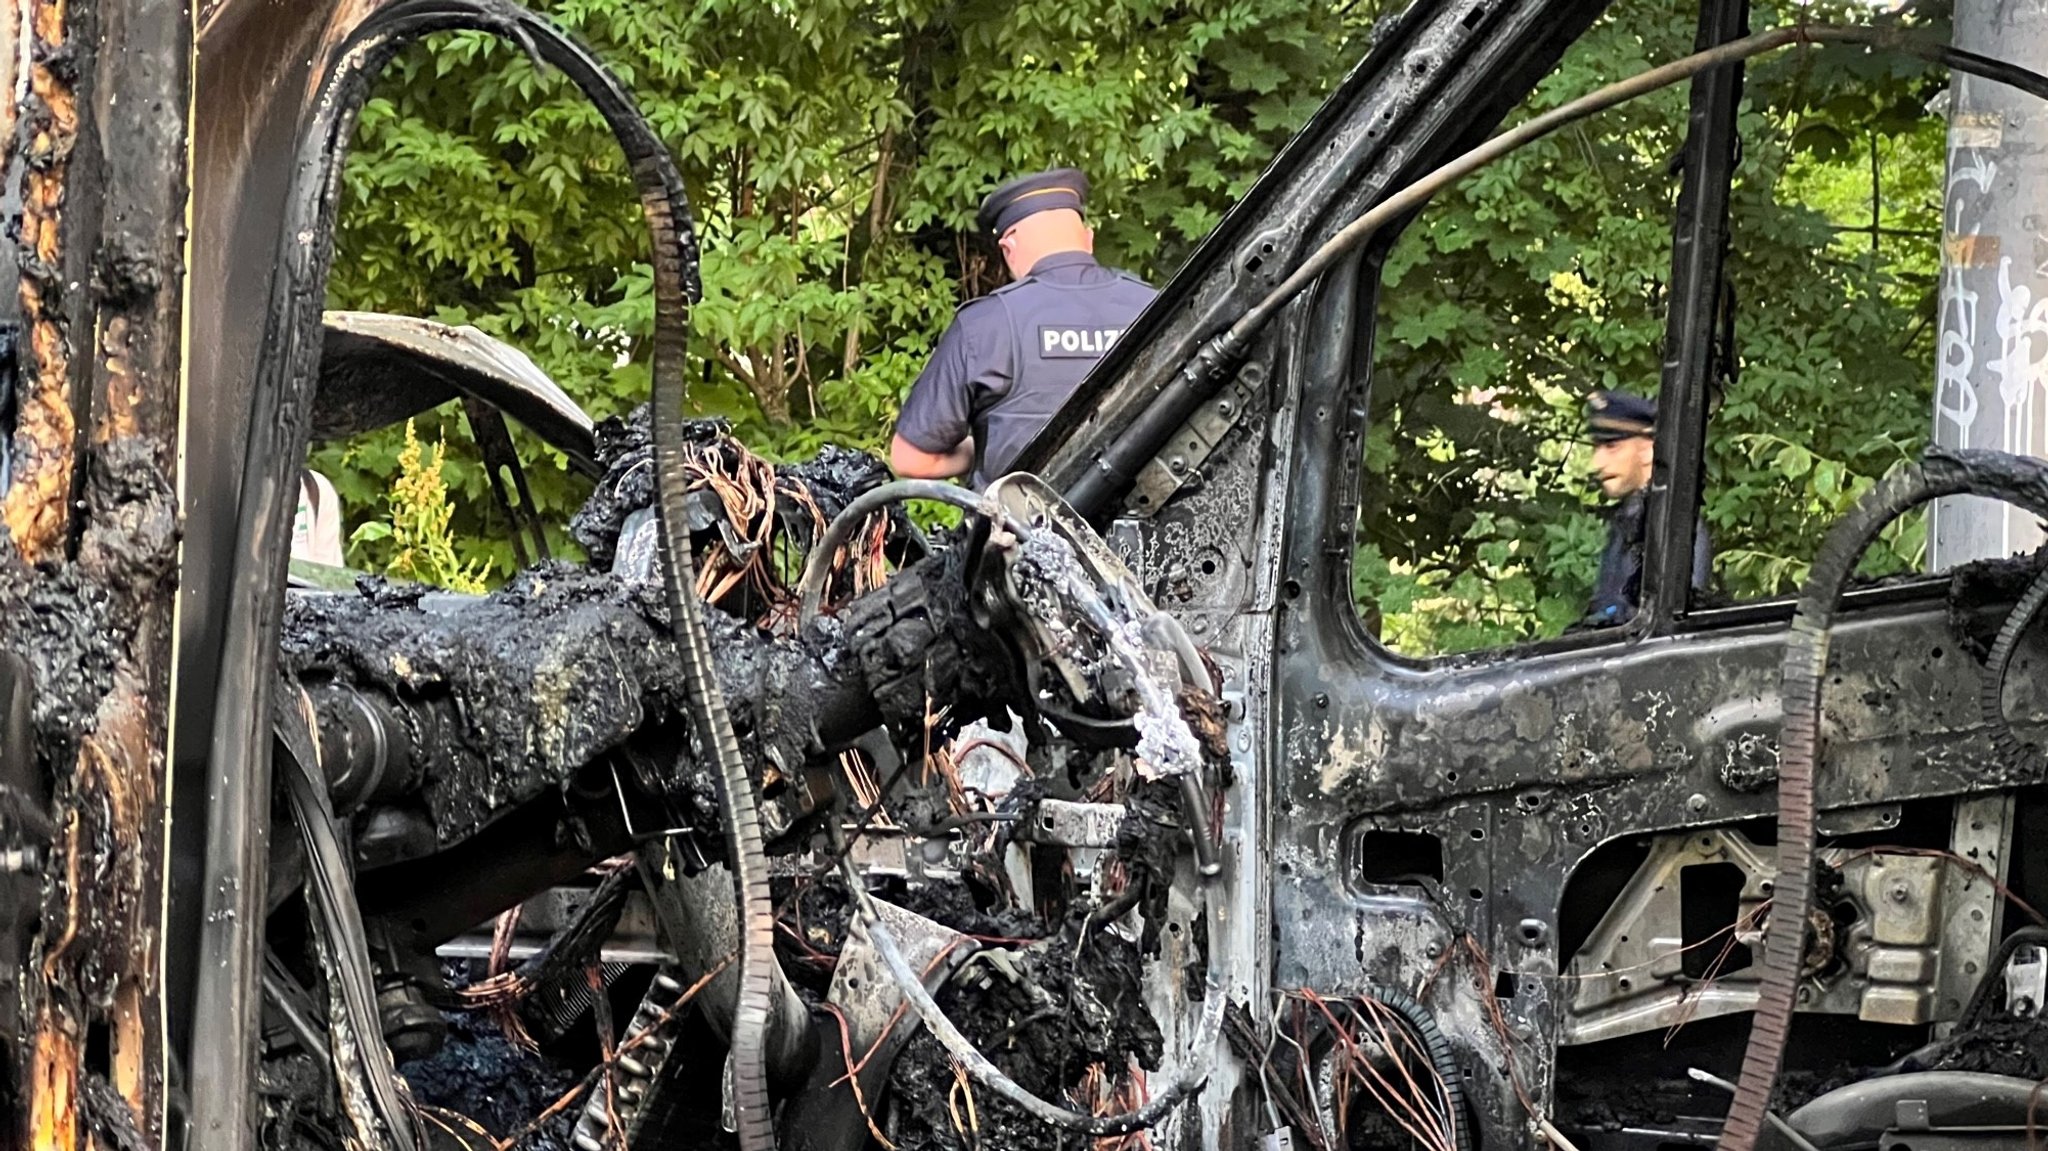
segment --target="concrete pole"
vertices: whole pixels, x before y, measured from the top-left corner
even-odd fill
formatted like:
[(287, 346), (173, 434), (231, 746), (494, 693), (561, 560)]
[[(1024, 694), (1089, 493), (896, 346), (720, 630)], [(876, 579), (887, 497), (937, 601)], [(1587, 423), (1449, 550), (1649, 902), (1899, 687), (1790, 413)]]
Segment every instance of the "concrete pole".
[[(2048, 105), (2015, 89), (1957, 72), (1951, 85), (1940, 303), (1934, 439), (1937, 444), (2048, 456)], [(1959, 498), (1940, 502), (1930, 526), (1929, 565), (1936, 571), (1979, 559), (2031, 551), (2045, 538), (2034, 517), (1990, 500)], [(2048, 0), (1955, 0), (1954, 45), (2036, 70), (2048, 70)]]

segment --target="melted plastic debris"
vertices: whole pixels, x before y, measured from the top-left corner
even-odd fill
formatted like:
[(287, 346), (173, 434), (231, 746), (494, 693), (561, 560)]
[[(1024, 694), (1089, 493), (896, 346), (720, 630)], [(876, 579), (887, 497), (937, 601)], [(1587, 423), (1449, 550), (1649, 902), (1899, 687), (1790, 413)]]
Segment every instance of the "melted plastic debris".
[[(295, 675), (373, 686), (404, 700), (447, 700), (459, 725), (458, 740), (436, 745), (424, 796), (442, 842), (452, 842), (479, 828), (493, 813), (540, 794), (657, 720), (682, 720), (685, 687), (667, 635), (666, 609), (655, 591), (559, 563), (529, 570), (489, 597), (456, 597), (365, 580), (358, 595), (297, 595), (288, 602), (282, 641), (284, 668)], [(761, 739), (807, 740), (817, 709), (831, 701), (824, 657), (794, 640), (773, 637), (721, 613), (706, 614), (716, 668), (751, 763), (759, 763)], [(690, 768), (671, 782), (672, 793), (694, 797), (705, 816), (715, 812), (715, 783), (707, 772)], [(773, 705), (774, 729), (763, 731), (759, 708)]]
[(0, 648), (23, 655), (31, 666), (35, 687), (32, 715), (39, 757), (46, 765), (69, 761), (80, 739), (91, 731), (99, 701), (111, 690), (119, 651), (107, 589), (88, 579), (76, 565), (66, 564), (31, 568), (21, 562), (10, 541), (0, 531)]
[[(658, 590), (560, 563), (532, 568), (487, 597), (457, 596), (365, 578), (356, 594), (297, 594), (288, 600), (282, 639), (282, 667), (303, 682), (330, 679), (433, 707), (453, 730), (442, 733), (424, 758), (430, 766), (422, 795), (441, 843), (455, 843), (507, 808), (540, 795), (638, 734), (666, 723), (685, 724), (684, 684), (668, 633), (667, 610)], [(847, 653), (841, 629), (821, 626), (801, 639), (778, 636), (718, 611), (705, 616), (717, 676), (748, 763), (758, 779), (767, 763), (799, 763), (821, 731), (874, 720), (862, 649)], [(717, 828), (716, 783), (710, 772), (685, 759), (665, 781), (670, 796), (693, 808), (704, 830)], [(900, 637), (886, 630), (858, 643), (889, 644)]]
[(296, 595), (288, 601), (282, 637), (282, 665), (297, 676), (334, 674), (345, 682), (376, 687), (402, 699), (452, 699), (461, 730), (454, 746), (436, 747), (423, 796), (442, 842), (453, 842), (480, 827), (494, 812), (538, 795), (625, 740), (652, 717), (679, 713), (684, 691), (655, 597), (565, 565), (532, 569), (487, 598), (432, 596), (372, 579), (363, 581), (361, 595)]
[[(432, 1057), (404, 1064), (398, 1069), (418, 1101), (469, 1116), (502, 1139), (522, 1130), (549, 1106), (574, 1087), (582, 1076), (572, 1065), (510, 1042), (492, 1018), (480, 1013), (450, 1013), (446, 1046)], [(577, 1109), (570, 1106), (521, 1142), (522, 1151), (568, 1151)]]
[(116, 666), (136, 627), (138, 612), (154, 598), (155, 589), (168, 575), (177, 540), (176, 505), (170, 482), (155, 465), (147, 444), (138, 440), (117, 440), (96, 449), (91, 462), (90, 499), (96, 510), (93, 524), (79, 542), (77, 561), (26, 565), (5, 530), (0, 530), (0, 649), (24, 656), (32, 669), (35, 691), (32, 715), (39, 758), (50, 766), (73, 759), (79, 740), (94, 729), (99, 704), (113, 688)]
[[(977, 1047), (1022, 1086), (1045, 1099), (1066, 1100), (1093, 1094), (1092, 1085), (1136, 1078), (1129, 1069), (1158, 1070), (1164, 1050), (1162, 1033), (1143, 1003), (1137, 949), (1112, 933), (1097, 931), (1077, 947), (1075, 924), (1056, 937), (1024, 948), (983, 951), (938, 995), (939, 1003)], [(905, 1048), (892, 1074), (888, 1128), (901, 1148), (1020, 1148), (1045, 1146), (1056, 1133), (986, 1090), (964, 1085), (945, 1049), (922, 1029)], [(1082, 1105), (1111, 1109), (1100, 1096)], [(972, 1091), (972, 1115), (965, 1095)]]
[(2006, 1016), (1989, 1020), (1967, 1032), (1952, 1036), (1926, 1064), (1927, 1070), (1983, 1072), (2039, 1081), (2048, 1077), (2048, 1022), (2039, 1018), (2025, 1019)]

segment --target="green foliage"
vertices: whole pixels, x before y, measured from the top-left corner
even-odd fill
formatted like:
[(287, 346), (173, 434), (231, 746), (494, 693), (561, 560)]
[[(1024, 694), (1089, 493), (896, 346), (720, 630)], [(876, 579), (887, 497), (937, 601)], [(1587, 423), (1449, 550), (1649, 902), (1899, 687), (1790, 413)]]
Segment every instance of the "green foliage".
[(407, 421), (387, 504), (387, 519), (364, 522), (349, 535), (357, 566), (379, 569), (388, 576), (466, 593), (483, 592), (485, 569), (480, 561), (465, 561), (457, 557), (456, 541), (450, 527), (454, 511), (443, 479), (444, 444), (437, 441), (430, 451), (423, 449), (412, 420)]
[[(1679, 86), (1620, 107), (1527, 148), (1442, 195), (1392, 247), (1385, 261), (1355, 589), (1386, 644), (1412, 654), (1467, 650), (1558, 633), (1583, 612), (1605, 531), (1582, 437), (1579, 403), (1595, 387), (1655, 393), (1662, 356), (1686, 91)], [(1919, 451), (1932, 410), (1934, 280), (1944, 134), (1923, 107), (1946, 77), (1913, 61), (1842, 52), (1781, 55), (1751, 65), (1746, 83), (1728, 265), (1739, 370), (1710, 415), (1703, 515), (1716, 546), (1715, 595), (1744, 600), (1794, 589), (1824, 528), (1891, 465)], [(1516, 116), (1534, 115), (1616, 78), (1691, 51), (1694, 5), (1680, 0), (1620, 4), (1572, 49)], [(1872, 575), (1919, 565), (1925, 521), (1909, 520), (1886, 534), (1865, 570)], [(1760, 4), (1751, 22), (1762, 28), (1796, 19), (1869, 19), (1861, 4), (1830, 13), (1805, 4), (1781, 12)], [(1874, 147), (1882, 212), (1876, 248), (1870, 235)]]
[[(806, 455), (827, 441), (883, 448), (898, 404), (959, 301), (993, 288), (1003, 273), (991, 247), (967, 231), (979, 196), (1007, 175), (1060, 162), (1087, 169), (1102, 256), (1158, 282), (1192, 249), (1357, 56), (1383, 5), (1370, 0), (716, 0), (678, 7), (620, 0), (550, 0), (542, 5), (624, 78), (682, 165), (704, 249), (705, 301), (695, 310), (688, 373), (695, 412), (729, 419), (748, 446), (775, 459)], [(1685, 95), (1679, 87), (1631, 104), (1531, 147), (1443, 194), (1386, 254), (1355, 589), (1373, 625), (1400, 651), (1463, 650), (1558, 632), (1582, 609), (1604, 532), (1579, 435), (1579, 400), (1592, 386), (1654, 388), (1661, 354)], [(1749, 68), (1729, 267), (1741, 372), (1712, 415), (1705, 519), (1716, 540), (1720, 595), (1774, 595), (1796, 583), (1823, 524), (1894, 461), (1917, 450), (1931, 405), (1932, 313), (1943, 137), (1923, 105), (1946, 82), (1938, 72), (1887, 56), (1837, 52), (1782, 54)], [(331, 304), (468, 322), (523, 349), (598, 418), (645, 398), (652, 301), (639, 208), (608, 132), (569, 85), (488, 36), (454, 33), (415, 47), (394, 64), (362, 119), (351, 158)], [(1623, 0), (1543, 83), (1517, 116), (1528, 116), (1692, 47), (1693, 5), (1680, 0)], [(450, 408), (421, 419), (424, 435), (443, 443), (455, 557), (497, 579), (512, 571), (512, 552), (467, 426)], [(356, 525), (379, 518), (405, 442), (393, 428), (315, 453)], [(556, 554), (575, 552), (560, 527), (588, 491), (562, 459), (515, 430)], [(1824, 1), (1755, 12), (1756, 27), (1802, 18), (1871, 18), (1862, 3)], [(1924, 529), (1913, 521), (1887, 535), (1870, 571), (1917, 565)], [(388, 565), (387, 541), (362, 539), (357, 557)], [(1877, 232), (1870, 227), (1872, 149), (1881, 181)]]
[[(807, 454), (826, 441), (883, 448), (899, 402), (958, 303), (995, 285), (1002, 272), (991, 244), (967, 233), (978, 198), (1006, 176), (1060, 162), (1091, 173), (1091, 213), (1104, 259), (1159, 281), (1204, 235), (1359, 52), (1354, 36), (1378, 13), (1373, 2), (1257, 0), (712, 0), (690, 5), (651, 5), (632, 0), (550, 0), (539, 6), (593, 48), (627, 84), (682, 166), (703, 246), (704, 303), (695, 310), (688, 377), (697, 411), (730, 419), (748, 445), (776, 459)], [(479, 34), (447, 34), (406, 52), (391, 67), (362, 118), (349, 167), (331, 305), (468, 322), (523, 349), (598, 418), (645, 398), (652, 303), (639, 210), (613, 141), (588, 105), (557, 75), (537, 71), (520, 50)], [(451, 408), (423, 422), (449, 444), (448, 474), (460, 552), (508, 575), (512, 556), (469, 432)], [(373, 512), (400, 447), (395, 428), (315, 455), (356, 523)], [(557, 524), (588, 492), (556, 457), (532, 468), (536, 503)], [(544, 454), (521, 434), (524, 458)]]

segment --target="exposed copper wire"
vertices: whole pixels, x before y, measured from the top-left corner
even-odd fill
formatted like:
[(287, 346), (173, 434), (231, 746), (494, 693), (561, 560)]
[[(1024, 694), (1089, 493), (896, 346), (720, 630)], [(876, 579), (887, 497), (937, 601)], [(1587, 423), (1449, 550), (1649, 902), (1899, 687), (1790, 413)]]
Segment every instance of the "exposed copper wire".
[[(955, 1061), (952, 1065), (955, 1082), (947, 1097), (947, 1104), (954, 1128), (966, 1141), (970, 1148), (979, 1148), (979, 1129), (972, 1084), (965, 1069)], [(963, 1127), (959, 1109), (956, 1102), (964, 1093), (967, 1121)]]
[(1997, 893), (2039, 926), (2048, 926), (2048, 918), (2021, 897), (1979, 862), (1948, 849), (1879, 845), (1861, 849), (1843, 858), (1842, 864), (1873, 855), (1899, 855), (1941, 859), (1974, 873), (1989, 882)]
[(1681, 990), (1681, 1009), (1678, 1017), (1665, 1032), (1662, 1039), (1662, 1046), (1668, 1048), (1675, 1037), (1696, 1015), (1701, 1001), (1692, 993), (1706, 991), (1717, 982), (1739, 943), (1739, 938), (1743, 927), (1747, 926), (1753, 929), (1768, 913), (1771, 901), (1765, 900), (1728, 927), (1716, 932), (1716, 936), (1726, 935), (1725, 942), (1707, 966), (1703, 976), (1697, 983)]
[[(899, 1003), (887, 1020), (874, 1041), (858, 1062), (848, 1068), (847, 1076), (856, 1075), (867, 1066), (895, 1026), (909, 1010), (907, 1003)], [(926, 978), (956, 949), (966, 941), (965, 937), (951, 939), (926, 966), (920, 975)], [(828, 1086), (836, 1086), (846, 1078), (842, 1077)]]
[(608, 1058), (595, 1067), (576, 1085), (559, 1097), (517, 1133), (497, 1142), (494, 1151), (514, 1151), (540, 1132), (548, 1122), (568, 1109), (593, 1087), (614, 1061), (632, 1053), (668, 1023), (714, 979), (735, 962), (735, 957), (729, 954), (678, 995), (675, 1001), (656, 1018), (626, 1038)]
[[(773, 463), (756, 454), (723, 429), (688, 446), (684, 472), (689, 492), (710, 494), (726, 524), (698, 557), (695, 591), (710, 602), (723, 603), (735, 595), (745, 595), (750, 619), (759, 627), (786, 634), (797, 622), (797, 601), (794, 590), (810, 547), (824, 533), (828, 523), (815, 495), (800, 478), (777, 474)], [(885, 553), (894, 523), (887, 512), (879, 512), (863, 524), (853, 540), (831, 557), (829, 587), (835, 600), (850, 592), (857, 595), (883, 585), (890, 571)], [(808, 520), (809, 532), (800, 528)]]
[(594, 994), (592, 1016), (599, 1043), (603, 1090), (605, 1131), (608, 1143), (615, 1140), (622, 1146), (625, 1142), (618, 1115), (615, 1041), (612, 1032), (612, 1016), (609, 999), (603, 980), (600, 966), (593, 964), (585, 973), (587, 984)]
[(1358, 1046), (1354, 1034), (1332, 1012), (1327, 1001), (1311, 989), (1302, 989), (1298, 994), (1325, 1019), (1345, 1058), (1335, 1066), (1341, 1083), (1333, 1101), (1337, 1109), (1340, 1139), (1347, 1125), (1349, 1092), (1341, 1086), (1356, 1081), (1367, 1090), (1396, 1124), (1431, 1151), (1455, 1151), (1441, 1118), (1427, 1113), (1429, 1105), (1421, 1099), (1421, 1090), (1409, 1073), (1394, 1041), (1382, 1031), (1375, 1039), (1405, 1080), (1401, 1085), (1389, 1080)]
[(842, 1055), (847, 1072), (841, 1080), (834, 1082), (845, 1082), (850, 1085), (858, 1108), (872, 1137), (888, 1151), (895, 1151), (895, 1145), (881, 1132), (867, 1106), (859, 1080), (859, 1071), (852, 1062), (850, 1030), (844, 1014), (837, 1005), (827, 1002), (821, 1005), (835, 1020), (840, 1034)]

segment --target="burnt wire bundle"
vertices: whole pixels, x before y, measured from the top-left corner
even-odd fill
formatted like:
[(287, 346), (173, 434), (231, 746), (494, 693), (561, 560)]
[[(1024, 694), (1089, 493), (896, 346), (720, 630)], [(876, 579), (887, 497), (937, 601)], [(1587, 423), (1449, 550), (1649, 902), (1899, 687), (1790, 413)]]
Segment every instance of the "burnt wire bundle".
[[(732, 615), (780, 633), (795, 629), (798, 577), (829, 524), (857, 499), (890, 479), (883, 462), (864, 452), (829, 445), (810, 460), (777, 465), (745, 447), (722, 419), (683, 420), (682, 455), (688, 491), (687, 514), (699, 597)], [(570, 524), (571, 533), (598, 567), (611, 566), (633, 548), (638, 514), (654, 505), (656, 487), (649, 410), (645, 404), (625, 418), (605, 419), (596, 429), (598, 453), (607, 470)], [(863, 517), (850, 537), (827, 558), (830, 598), (835, 601), (877, 588), (887, 579), (891, 563), (920, 555), (924, 546), (900, 508), (888, 507)]]

